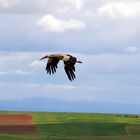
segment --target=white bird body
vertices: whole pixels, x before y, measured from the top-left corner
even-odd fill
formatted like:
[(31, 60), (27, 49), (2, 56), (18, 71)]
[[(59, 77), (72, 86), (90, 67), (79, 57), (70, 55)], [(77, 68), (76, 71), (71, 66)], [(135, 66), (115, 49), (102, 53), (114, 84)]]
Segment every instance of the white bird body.
[(71, 81), (75, 79), (76, 77), (74, 71), (75, 73), (75, 65), (76, 61), (78, 63), (82, 63), (81, 61), (77, 61), (77, 58), (72, 56), (73, 55), (65, 54), (50, 54), (52, 55), (47, 55), (40, 59), (41, 60), (47, 58), (49, 58), (47, 63), (46, 68), (47, 73), (51, 74), (50, 75), (55, 73), (57, 68), (57, 65), (61, 59), (64, 63), (64, 68), (69, 80)]
[(68, 61), (70, 57), (71, 56), (65, 55), (64, 56), (62, 60), (64, 61)]

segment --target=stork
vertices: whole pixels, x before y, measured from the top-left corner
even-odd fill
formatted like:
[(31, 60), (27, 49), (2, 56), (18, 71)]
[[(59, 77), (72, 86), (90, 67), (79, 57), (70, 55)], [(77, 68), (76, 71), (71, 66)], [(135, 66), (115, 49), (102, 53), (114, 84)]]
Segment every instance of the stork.
[(48, 58), (48, 61), (46, 66), (46, 70), (49, 75), (50, 73), (50, 75), (55, 73), (57, 68), (58, 68), (57, 64), (58, 64), (61, 59), (64, 63), (64, 69), (66, 73), (69, 80), (72, 81), (76, 78), (74, 71), (75, 73), (75, 64), (78, 63), (82, 63), (82, 62), (77, 60), (77, 58), (71, 55), (67, 54), (49, 54), (51, 55), (47, 55), (40, 59), (41, 60)]

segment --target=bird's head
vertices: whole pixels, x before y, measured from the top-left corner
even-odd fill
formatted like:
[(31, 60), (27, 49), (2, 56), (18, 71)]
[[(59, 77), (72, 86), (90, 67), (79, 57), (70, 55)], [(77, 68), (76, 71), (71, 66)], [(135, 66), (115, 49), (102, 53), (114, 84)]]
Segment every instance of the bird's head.
[(41, 60), (48, 58), (48, 55), (45, 56), (40, 59)]

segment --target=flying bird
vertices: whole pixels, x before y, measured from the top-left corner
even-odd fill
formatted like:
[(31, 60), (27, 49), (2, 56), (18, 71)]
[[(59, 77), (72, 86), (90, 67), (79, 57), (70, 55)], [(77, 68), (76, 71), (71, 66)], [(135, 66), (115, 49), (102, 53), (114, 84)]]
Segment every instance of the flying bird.
[(47, 73), (51, 75), (52, 74), (56, 73), (56, 69), (59, 67), (57, 66), (60, 60), (62, 60), (64, 63), (64, 69), (66, 73), (69, 80), (72, 81), (76, 78), (75, 73), (75, 64), (78, 63), (82, 63), (82, 62), (77, 60), (77, 58), (71, 55), (67, 54), (50, 54), (52, 55), (47, 55), (40, 59), (41, 60), (48, 58), (48, 63), (47, 61), (46, 69)]

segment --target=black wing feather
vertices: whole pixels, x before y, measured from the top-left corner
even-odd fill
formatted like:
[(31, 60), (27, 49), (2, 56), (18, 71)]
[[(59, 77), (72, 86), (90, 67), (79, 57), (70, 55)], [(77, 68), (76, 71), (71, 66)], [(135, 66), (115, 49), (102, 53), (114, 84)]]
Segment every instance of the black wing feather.
[(75, 65), (77, 60), (76, 57), (74, 57), (71, 55), (68, 54), (66, 55), (70, 57), (68, 61), (65, 61), (65, 64), (70, 67), (74, 72), (75, 70), (75, 66), (73, 65)]
[(75, 64), (77, 60), (76, 57), (70, 56), (72, 55), (67, 54), (68, 57), (69, 55), (69, 60), (68, 61), (64, 61), (64, 68), (69, 80), (71, 81), (75, 79), (76, 77), (74, 71), (75, 73)]
[(46, 69), (47, 73), (51, 74), (50, 75), (55, 73), (56, 71), (58, 62), (60, 61), (59, 58), (54, 58), (56, 57), (53, 58), (49, 58), (48, 63), (47, 61)]
[(74, 73), (72, 69), (71, 69), (66, 66), (64, 67), (65, 69), (65, 71), (67, 75), (69, 80), (72, 81), (76, 78)]
[(75, 68), (73, 64), (72, 66), (72, 63), (64, 62), (64, 68), (69, 80), (71, 81), (75, 79), (76, 77), (74, 73), (75, 72)]

